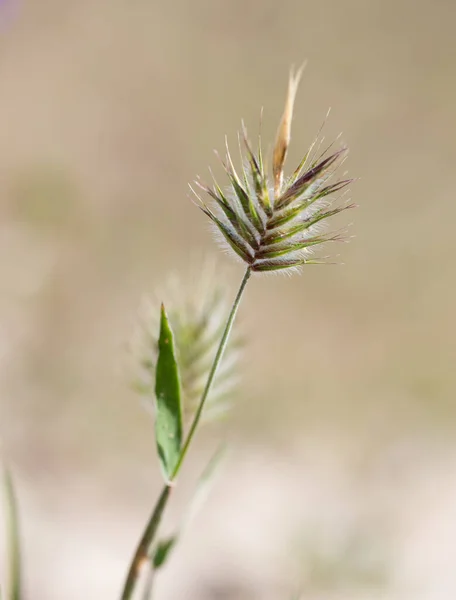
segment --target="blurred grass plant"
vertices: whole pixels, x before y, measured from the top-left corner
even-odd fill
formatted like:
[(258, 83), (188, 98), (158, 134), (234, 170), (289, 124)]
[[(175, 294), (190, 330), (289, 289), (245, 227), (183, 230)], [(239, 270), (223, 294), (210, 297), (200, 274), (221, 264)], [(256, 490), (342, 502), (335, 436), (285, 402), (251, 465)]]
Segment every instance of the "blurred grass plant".
[[(227, 301), (227, 287), (222, 274), (218, 273), (215, 261), (207, 259), (199, 262), (198, 268), (191, 269), (187, 278), (183, 280), (176, 276), (171, 276), (153, 298), (144, 298), (139, 314), (139, 318), (132, 342), (133, 369), (135, 373), (133, 387), (145, 399), (147, 407), (155, 408), (155, 390), (156, 368), (158, 356), (158, 335), (160, 327), (159, 308), (162, 302), (167, 308), (168, 319), (174, 335), (176, 358), (180, 376), (183, 418), (184, 425), (190, 422), (203, 392), (208, 372), (214, 360), (218, 342), (223, 331), (230, 307)], [(241, 342), (240, 335), (231, 336), (226, 352), (219, 365), (203, 415), (205, 422), (224, 415), (229, 407), (230, 398), (234, 395), (239, 378), (239, 358)]]
[[(22, 581), (21, 580), (21, 556), (19, 526), (19, 521), (16, 494), (11, 473), (7, 467), (3, 467), (3, 479), (2, 483), (4, 499), (4, 504), (6, 528), (7, 570), (7, 580), (4, 588), (0, 585), (0, 600), (21, 600)], [(1, 592), (5, 590), (4, 594)]]
[[(178, 293), (179, 303), (161, 307), (158, 337), (150, 327), (153, 317), (145, 329), (145, 352), (140, 360), (144, 377), (138, 388), (154, 401), (157, 452), (165, 480), (164, 486), (150, 517), (132, 559), (121, 596), (122, 600), (130, 600), (137, 589), (144, 570), (148, 573), (143, 598), (149, 598), (156, 571), (166, 562), (179, 534), (163, 539), (159, 537), (159, 527), (171, 493), (203, 416), (208, 408), (216, 406), (217, 391), (230, 370), (225, 352), (228, 346), (234, 322), (246, 285), (253, 273), (276, 272), (292, 273), (305, 265), (326, 262), (324, 258), (312, 258), (313, 250), (325, 243), (345, 240), (344, 231), (325, 233), (324, 228), (330, 218), (354, 205), (343, 200), (344, 193), (336, 195), (349, 185), (351, 179), (337, 179), (337, 172), (346, 157), (346, 147), (329, 153), (332, 144), (322, 152), (319, 134), (293, 173), (285, 177), (284, 167), (291, 136), (291, 125), (295, 98), (302, 71), (290, 72), (285, 108), (278, 129), (272, 157), (272, 177), (268, 174), (261, 147), (261, 131), (257, 152), (253, 151), (244, 124), (238, 140), (242, 162), (239, 176), (226, 143), (226, 158), (221, 161), (230, 184), (225, 190), (214, 179), (212, 187), (198, 179), (191, 188), (198, 206), (211, 221), (218, 236), (226, 248), (245, 263), (246, 269), (238, 291), (230, 309), (225, 308), (224, 299), (217, 288), (205, 290), (205, 301), (198, 294), (193, 301)], [(202, 191), (213, 201), (208, 206), (201, 196)]]
[[(224, 246), (246, 265), (246, 269), (236, 296), (231, 306), (226, 301), (225, 286), (216, 284), (214, 271), (205, 269), (191, 292), (174, 280), (161, 295), (166, 301), (157, 312), (151, 304), (146, 308), (139, 331), (138, 360), (141, 372), (135, 388), (151, 402), (154, 410), (157, 453), (165, 482), (132, 559), (121, 596), (122, 600), (130, 600), (137, 591), (143, 570), (147, 572), (142, 598), (150, 598), (156, 572), (166, 563), (194, 508), (194, 502), (180, 529), (167, 537), (159, 537), (159, 527), (172, 490), (203, 417), (212, 418), (227, 408), (227, 399), (232, 392), (238, 370), (237, 351), (239, 337), (230, 335), (245, 288), (252, 274), (278, 271), (290, 274), (308, 264), (318, 264), (326, 260), (312, 257), (313, 249), (329, 242), (344, 241), (344, 233), (340, 231), (325, 233), (324, 228), (330, 218), (355, 205), (342, 200), (344, 194), (335, 195), (349, 185), (351, 179), (337, 179), (337, 172), (346, 155), (346, 147), (328, 154), (333, 144), (321, 152), (322, 141), (319, 135), (292, 174), (285, 177), (284, 166), (290, 140), (294, 102), (302, 70), (290, 73), (287, 97), (272, 154), (272, 177), (268, 175), (261, 147), (261, 131), (257, 152), (253, 151), (244, 124), (238, 141), (241, 157), (240, 176), (236, 170), (226, 143), (226, 158), (221, 161), (229, 181), (228, 189), (223, 189), (214, 179), (212, 187), (198, 179), (192, 189), (199, 207), (212, 223)], [(20, 550), (16, 501), (10, 473), (5, 471), (3, 487), (5, 491), (8, 533), (9, 581), (5, 599), (21, 600)], [(202, 474), (195, 499), (201, 500), (222, 452), (217, 451)], [(203, 191), (212, 201), (210, 207), (199, 195)]]

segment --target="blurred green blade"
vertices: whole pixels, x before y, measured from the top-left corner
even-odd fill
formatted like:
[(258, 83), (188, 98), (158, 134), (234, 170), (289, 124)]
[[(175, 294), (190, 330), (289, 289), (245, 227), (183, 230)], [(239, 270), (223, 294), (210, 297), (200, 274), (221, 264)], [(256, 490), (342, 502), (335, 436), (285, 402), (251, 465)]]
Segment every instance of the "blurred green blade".
[(3, 478), (3, 484), (5, 500), (6, 515), (7, 545), (8, 579), (5, 600), (20, 600), (21, 596), (21, 561), (20, 552), (19, 529), (17, 501), (12, 478), (9, 470), (5, 468)]
[(153, 556), (153, 568), (156, 570), (162, 566), (166, 561), (170, 552), (174, 546), (177, 540), (177, 536), (172, 536), (160, 541), (159, 542)]
[(180, 389), (180, 381), (178, 367), (176, 360), (173, 333), (163, 305), (161, 311), (160, 335), (158, 345), (158, 358), (156, 368), (156, 384), (155, 388), (156, 400), (156, 418), (155, 425), (157, 449), (161, 465), (167, 481), (169, 481), (179, 458), (182, 440), (182, 411)]
[(187, 527), (197, 512), (205, 501), (211, 488), (214, 478), (217, 473), (220, 464), (226, 453), (226, 448), (225, 444), (221, 444), (213, 454), (200, 476), (198, 480), (194, 495), (184, 519), (182, 526), (183, 529)]
[(151, 563), (151, 568), (156, 571), (165, 564), (183, 532), (188, 526), (198, 510), (205, 500), (208, 494), (218, 467), (225, 454), (226, 448), (222, 444), (212, 456), (198, 480), (194, 495), (189, 507), (185, 514), (179, 529), (175, 534), (159, 541), (152, 554)]

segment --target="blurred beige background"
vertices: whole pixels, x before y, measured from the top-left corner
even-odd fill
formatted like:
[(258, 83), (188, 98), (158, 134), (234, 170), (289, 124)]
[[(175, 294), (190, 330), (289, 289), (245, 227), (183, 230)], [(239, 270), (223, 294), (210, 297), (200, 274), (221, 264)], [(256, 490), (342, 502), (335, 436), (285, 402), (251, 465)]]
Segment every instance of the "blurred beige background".
[(171, 270), (186, 272), (192, 255), (217, 253), (230, 274), (234, 294), (243, 270), (216, 249), (203, 216), (187, 198), (187, 182), (216, 164), (212, 148), (222, 148), (225, 133), (232, 139), (243, 117), (253, 133), (264, 105), (264, 139), (272, 140), (283, 105), (289, 66), (310, 59), (298, 96), (289, 163), (292, 167), (312, 140), (330, 105), (333, 109), (324, 133), (329, 139), (341, 132), (351, 151), (347, 165), (351, 175), (360, 178), (351, 191), (360, 208), (349, 215), (355, 240), (340, 248), (342, 266), (308, 267), (301, 277), (253, 279), (240, 314), (251, 340), (246, 351), (244, 391), (227, 425), (202, 435), (182, 478), (165, 526), (176, 523), (204, 461), (221, 431), (234, 450), (207, 503), (158, 581), (156, 598), (285, 599), (301, 585), (306, 599), (446, 600), (456, 595), (456, 456), (454, 272), (456, 77), (455, 4), (452, 0), (253, 1), (211, 1), (96, 0), (1, 1), (0, 10), (0, 428), (3, 450), (16, 474), (25, 548), (26, 599), (43, 600), (117, 598), (133, 548), (160, 486), (151, 420), (128, 386), (125, 350), (141, 295), (154, 290)]

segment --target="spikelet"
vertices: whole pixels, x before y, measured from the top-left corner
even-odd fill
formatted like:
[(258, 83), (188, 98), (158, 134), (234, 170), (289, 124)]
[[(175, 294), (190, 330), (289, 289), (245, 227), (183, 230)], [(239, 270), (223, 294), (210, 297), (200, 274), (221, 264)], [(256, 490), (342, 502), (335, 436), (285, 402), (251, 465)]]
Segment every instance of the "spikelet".
[[(134, 388), (153, 406), (155, 382), (155, 370), (159, 328), (160, 302), (164, 302), (173, 331), (181, 380), (181, 387), (185, 422), (189, 422), (200, 400), (230, 308), (226, 299), (229, 295), (216, 271), (215, 264), (206, 261), (202, 269), (190, 274), (187, 282), (175, 277), (170, 278), (157, 296), (157, 300), (145, 299), (140, 312), (140, 318), (132, 344), (135, 363), (140, 366), (139, 371), (134, 380)], [(226, 413), (238, 383), (237, 369), (241, 343), (239, 338), (234, 331), (218, 370), (204, 412), (204, 419), (208, 420), (221, 416)]]
[[(325, 262), (309, 258), (314, 248), (326, 242), (345, 240), (341, 232), (323, 233), (323, 227), (329, 218), (355, 205), (346, 203), (334, 204), (334, 195), (348, 186), (352, 179), (335, 180), (335, 170), (341, 165), (347, 152), (345, 147), (329, 155), (325, 152), (318, 156), (318, 145), (314, 142), (293, 174), (286, 179), (284, 175), (284, 165), (290, 141), (293, 108), (302, 69), (295, 73), (291, 70), (284, 112), (279, 125), (272, 160), (272, 182), (268, 177), (263, 160), (260, 138), (257, 154), (253, 151), (243, 124), (241, 137), (243, 144), (241, 177), (236, 170), (226, 144), (226, 160), (221, 162), (231, 184), (226, 192), (214, 181), (211, 187), (198, 179), (191, 189), (197, 199), (199, 207), (212, 222), (227, 246), (246, 263), (252, 272), (266, 272), (282, 270), (294, 270), (305, 264)], [(200, 191), (206, 193), (212, 200), (211, 207), (201, 198)]]

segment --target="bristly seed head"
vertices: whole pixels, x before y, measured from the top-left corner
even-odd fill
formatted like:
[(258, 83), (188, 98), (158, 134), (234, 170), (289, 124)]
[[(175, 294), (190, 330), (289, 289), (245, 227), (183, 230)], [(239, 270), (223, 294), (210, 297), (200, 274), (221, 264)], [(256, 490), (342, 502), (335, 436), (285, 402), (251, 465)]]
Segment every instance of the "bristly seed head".
[(257, 154), (252, 149), (243, 124), (241, 136), (244, 148), (241, 152), (242, 166), (240, 178), (235, 168), (226, 143), (226, 159), (221, 161), (230, 183), (229, 189), (225, 192), (214, 179), (213, 185), (209, 186), (198, 180), (194, 184), (212, 199), (215, 206), (210, 208), (202, 199), (194, 187), (190, 186), (198, 201), (200, 209), (209, 217), (227, 245), (255, 272), (265, 272), (295, 269), (305, 264), (314, 264), (322, 261), (308, 259), (313, 248), (326, 242), (344, 240), (340, 233), (322, 233), (322, 226), (328, 218), (355, 205), (344, 203), (334, 207), (334, 194), (344, 188), (353, 180), (347, 179), (332, 181), (336, 170), (343, 162), (347, 151), (345, 147), (327, 156), (329, 148), (320, 154), (316, 139), (292, 175), (284, 178), (284, 165), (290, 140), (291, 124), (295, 97), (302, 72), (302, 68), (295, 73), (291, 70), (284, 112), (278, 128), (272, 161), (272, 183), (268, 176), (263, 161), (260, 138)]
[[(131, 344), (134, 379), (134, 389), (149, 401), (153, 401), (155, 394), (155, 371), (158, 349), (160, 302), (164, 301), (173, 330), (175, 346), (180, 375), (185, 421), (189, 422), (195, 411), (206, 383), (208, 373), (217, 350), (219, 340), (229, 313), (228, 292), (227, 287), (215, 263), (204, 261), (202, 266), (191, 269), (189, 277), (184, 280), (174, 277), (168, 280), (154, 301), (147, 299), (143, 304)], [(222, 416), (227, 412), (238, 383), (238, 366), (242, 339), (235, 328), (219, 367), (204, 413), (204, 419), (208, 420)]]

